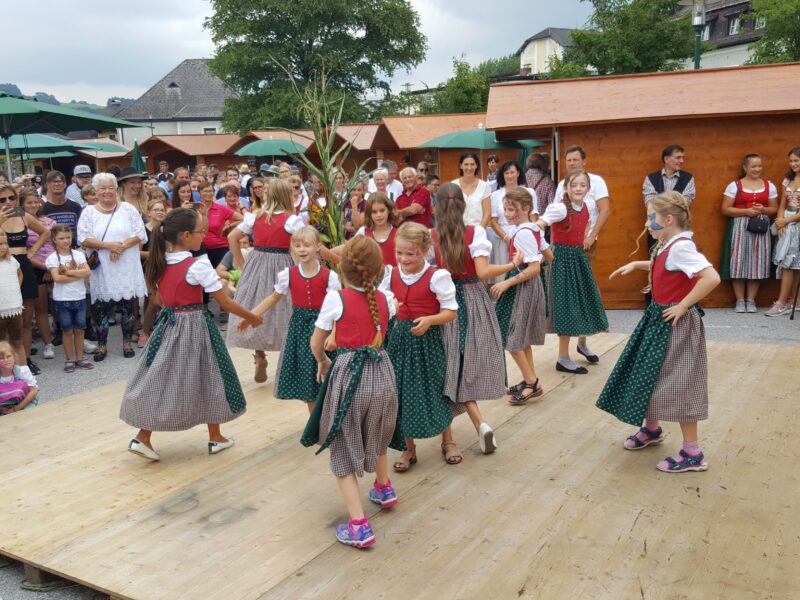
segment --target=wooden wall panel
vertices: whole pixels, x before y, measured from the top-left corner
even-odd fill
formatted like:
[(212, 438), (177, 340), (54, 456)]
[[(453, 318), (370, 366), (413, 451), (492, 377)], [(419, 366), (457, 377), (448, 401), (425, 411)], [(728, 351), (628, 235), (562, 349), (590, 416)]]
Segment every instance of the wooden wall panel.
[[(643, 274), (609, 282), (608, 276), (614, 269), (632, 259), (627, 256), (635, 249), (635, 239), (644, 227), (645, 215), (642, 197), (642, 185), (645, 175), (661, 167), (660, 154), (663, 147), (676, 142), (686, 149), (686, 169), (696, 176), (698, 195), (693, 207), (693, 227), (698, 246), (715, 267), (719, 267), (722, 241), (726, 220), (720, 210), (723, 191), (727, 184), (737, 177), (742, 158), (747, 153), (760, 153), (763, 157), (766, 177), (779, 186), (788, 165), (788, 150), (800, 144), (800, 119), (792, 115), (775, 115), (706, 119), (689, 119), (629, 124), (614, 124), (559, 128), (561, 160), (565, 148), (576, 143), (584, 146), (588, 152), (587, 169), (604, 177), (609, 187), (612, 201), (612, 214), (603, 231), (599, 242), (595, 273), (605, 303), (608, 308), (632, 308), (645, 306), (639, 289), (646, 283)], [(703, 303), (708, 306), (732, 306), (733, 298), (730, 283), (723, 282)], [(763, 286), (758, 297), (759, 306), (768, 307), (777, 297), (778, 283), (774, 280)], [(636, 257), (640, 259), (646, 258), (646, 242)]]
[[(438, 173), (443, 181), (450, 181), (459, 177), (459, 159), (461, 155), (467, 149), (444, 149), (439, 151), (439, 162)], [(481, 178), (485, 179), (487, 171), (487, 167), (486, 162), (489, 155), (494, 154), (498, 156), (500, 167), (507, 160), (519, 160), (520, 150), (499, 149), (499, 150), (472, 151), (481, 158)]]

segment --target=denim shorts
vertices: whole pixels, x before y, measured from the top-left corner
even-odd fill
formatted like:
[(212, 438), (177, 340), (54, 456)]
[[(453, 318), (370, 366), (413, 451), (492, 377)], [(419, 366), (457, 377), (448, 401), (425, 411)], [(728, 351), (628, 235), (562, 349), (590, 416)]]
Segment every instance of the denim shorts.
[(86, 330), (86, 299), (71, 301), (54, 301), (55, 307), (59, 322), (62, 331), (69, 331), (73, 329)]

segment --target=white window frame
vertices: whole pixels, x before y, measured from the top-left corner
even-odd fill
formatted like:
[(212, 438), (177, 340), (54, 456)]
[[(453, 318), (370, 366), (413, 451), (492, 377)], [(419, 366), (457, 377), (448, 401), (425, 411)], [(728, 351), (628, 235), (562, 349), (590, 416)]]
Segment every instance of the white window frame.
[(766, 25), (766, 18), (762, 16), (757, 16), (759, 17), (756, 17), (754, 26), (755, 30), (757, 30), (764, 29)]
[(702, 41), (709, 41), (710, 37), (710, 31), (711, 29), (710, 24), (706, 23), (704, 27), (703, 32), (701, 37)]
[(728, 36), (736, 35), (740, 32), (741, 20), (740, 15), (736, 15), (734, 16), (728, 17)]
[(218, 132), (216, 127), (204, 127), (203, 129), (203, 133), (204, 135), (217, 134)]

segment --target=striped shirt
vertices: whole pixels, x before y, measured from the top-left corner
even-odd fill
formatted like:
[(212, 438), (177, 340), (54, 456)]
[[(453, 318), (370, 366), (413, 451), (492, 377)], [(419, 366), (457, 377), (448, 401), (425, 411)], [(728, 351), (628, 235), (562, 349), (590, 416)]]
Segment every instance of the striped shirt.
[[(665, 169), (661, 169), (661, 175), (665, 193), (668, 191), (673, 191), (679, 179), (680, 171), (676, 171), (672, 176), (667, 176)], [(657, 192), (649, 177), (645, 177), (643, 185), (643, 200), (646, 205), (651, 199), (657, 195)], [(686, 199), (690, 206), (696, 197), (696, 189), (694, 177), (692, 177), (687, 184), (682, 194)]]

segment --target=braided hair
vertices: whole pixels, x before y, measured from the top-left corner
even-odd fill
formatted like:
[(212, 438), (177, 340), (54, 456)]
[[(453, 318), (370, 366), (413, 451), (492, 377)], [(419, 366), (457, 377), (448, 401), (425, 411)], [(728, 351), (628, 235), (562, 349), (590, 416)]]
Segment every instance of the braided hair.
[(581, 176), (585, 177), (589, 185), (591, 181), (587, 172), (581, 169), (570, 171), (564, 182), (564, 195), (561, 201), (565, 206), (567, 210), (567, 215), (566, 220), (568, 220), (568, 225), (564, 231), (567, 232), (571, 231), (573, 223), (572, 218), (575, 211), (572, 206), (572, 202), (569, 196), (569, 188), (572, 181)]
[(369, 306), (371, 320), (376, 330), (376, 334), (371, 346), (376, 349), (382, 345), (383, 341), (379, 309), (375, 293), (376, 281), (384, 269), (382, 253), (379, 246), (374, 240), (365, 236), (356, 236), (346, 243), (341, 266), (342, 273), (345, 279), (350, 285), (363, 288)]

